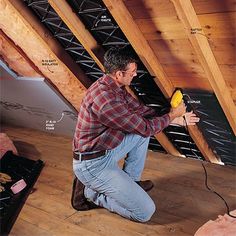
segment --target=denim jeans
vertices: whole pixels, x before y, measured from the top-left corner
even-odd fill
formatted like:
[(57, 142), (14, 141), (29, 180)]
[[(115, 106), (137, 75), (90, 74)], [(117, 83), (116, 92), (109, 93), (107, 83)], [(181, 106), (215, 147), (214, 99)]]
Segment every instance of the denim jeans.
[[(135, 181), (139, 181), (144, 167), (147, 151), (149, 139), (135, 134), (127, 134), (121, 143), (115, 148), (108, 151), (106, 155), (90, 160), (78, 161), (80, 160), (73, 160), (73, 169), (76, 176), (85, 186), (84, 194), (86, 198), (98, 205), (129, 219), (141, 222), (145, 222), (149, 220), (155, 211), (155, 205), (153, 201), (150, 197)], [(118, 165), (118, 161), (125, 157), (123, 168), (122, 170)]]

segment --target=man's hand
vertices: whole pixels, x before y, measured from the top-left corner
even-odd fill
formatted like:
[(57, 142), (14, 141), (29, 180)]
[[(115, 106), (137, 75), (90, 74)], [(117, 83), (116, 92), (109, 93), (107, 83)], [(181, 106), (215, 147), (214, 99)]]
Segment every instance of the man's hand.
[(171, 124), (175, 124), (183, 126), (190, 125), (194, 125), (199, 122), (200, 118), (196, 116), (196, 114), (192, 111), (190, 112), (186, 112), (184, 115), (185, 119), (185, 121), (183, 117), (178, 117), (173, 120), (172, 120)]
[(182, 117), (186, 112), (186, 106), (183, 101), (175, 108), (171, 108), (170, 112), (168, 113), (170, 118), (171, 123), (175, 118), (180, 117)]
[(190, 112), (185, 113), (184, 117), (185, 117), (186, 122), (185, 122), (184, 126), (187, 125), (194, 125), (199, 122), (200, 118), (196, 116), (196, 114), (192, 111)]

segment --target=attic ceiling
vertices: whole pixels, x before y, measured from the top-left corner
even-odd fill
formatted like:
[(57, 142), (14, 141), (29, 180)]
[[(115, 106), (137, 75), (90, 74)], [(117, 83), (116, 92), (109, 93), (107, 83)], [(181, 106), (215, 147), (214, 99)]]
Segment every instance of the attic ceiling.
[(235, 137), (236, 129), (236, 91), (235, 74), (236, 70), (235, 35), (236, 0), (222, 1), (206, 0), (105, 0), (66, 0), (0, 0), (0, 24), (1, 32), (0, 36), (1, 56), (8, 66), (21, 76), (28, 76), (27, 73), (40, 75), (46, 78), (71, 105), (78, 110), (87, 87), (102, 75), (104, 70), (102, 60), (103, 52), (112, 46), (124, 46), (138, 59), (138, 75), (127, 90), (147, 105), (153, 107), (161, 114), (169, 104), (168, 100), (176, 88), (183, 89), (189, 109), (193, 109), (201, 118), (199, 125), (186, 129), (182, 127), (170, 126), (161, 133), (151, 138), (149, 148), (156, 151), (166, 152), (176, 156), (182, 156), (205, 160), (216, 163), (236, 165), (236, 141)]

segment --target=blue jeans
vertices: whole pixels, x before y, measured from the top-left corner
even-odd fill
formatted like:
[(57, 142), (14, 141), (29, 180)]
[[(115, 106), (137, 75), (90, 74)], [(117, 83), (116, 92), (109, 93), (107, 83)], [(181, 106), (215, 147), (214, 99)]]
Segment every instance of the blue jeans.
[[(149, 139), (135, 134), (127, 134), (119, 146), (113, 149), (108, 151), (106, 155), (90, 160), (78, 161), (80, 160), (73, 160), (73, 169), (76, 176), (85, 186), (84, 194), (86, 198), (98, 205), (129, 219), (141, 222), (145, 222), (149, 220), (155, 211), (155, 205), (153, 201), (150, 197), (135, 181), (139, 181), (143, 170), (146, 157)], [(119, 168), (118, 161), (125, 157), (126, 156), (124, 163), (123, 169)]]

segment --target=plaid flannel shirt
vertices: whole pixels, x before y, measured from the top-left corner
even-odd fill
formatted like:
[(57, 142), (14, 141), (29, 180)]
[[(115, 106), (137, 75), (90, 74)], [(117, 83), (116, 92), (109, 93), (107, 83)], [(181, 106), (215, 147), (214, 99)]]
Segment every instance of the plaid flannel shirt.
[(92, 84), (92, 85), (88, 90), (83, 100), (79, 111), (73, 144), (73, 151), (86, 152), (106, 150), (112, 149), (119, 145), (126, 134), (131, 133), (140, 135), (146, 137), (153, 135), (159, 132), (169, 125), (170, 121), (168, 113), (160, 117), (155, 116), (155, 110), (142, 104), (130, 95), (124, 87), (119, 87), (111, 77), (105, 75)]

